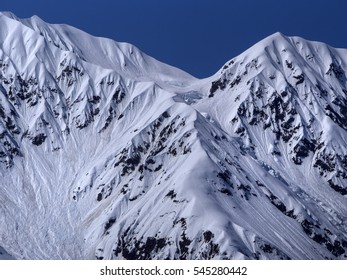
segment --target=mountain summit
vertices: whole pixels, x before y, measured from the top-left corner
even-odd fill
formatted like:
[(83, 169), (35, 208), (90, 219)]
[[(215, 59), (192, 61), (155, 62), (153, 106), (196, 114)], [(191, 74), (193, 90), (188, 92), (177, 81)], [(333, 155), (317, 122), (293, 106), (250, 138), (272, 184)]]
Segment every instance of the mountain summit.
[(287, 37), (279, 33), (270, 36), (228, 62), (212, 77), (200, 80), (182, 71), (151, 58), (132, 45), (94, 37), (70, 26), (47, 24), (37, 17), (19, 19), (11, 13), (0, 13), (0, 258), (35, 259), (347, 259), (347, 253), (347, 142), (347, 51), (297, 37)]

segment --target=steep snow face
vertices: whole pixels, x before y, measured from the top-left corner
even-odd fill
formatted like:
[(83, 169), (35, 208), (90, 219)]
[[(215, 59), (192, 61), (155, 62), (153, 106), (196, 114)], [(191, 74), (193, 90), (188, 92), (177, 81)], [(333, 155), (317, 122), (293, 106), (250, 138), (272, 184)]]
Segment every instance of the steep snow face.
[(345, 139), (346, 51), (334, 49), (322, 44), (276, 34), (267, 38), (231, 61), (212, 77), (201, 80), (147, 56), (131, 45), (94, 37), (68, 26), (47, 24), (38, 18), (20, 19), (9, 13), (1, 13), (0, 18), (0, 218), (0, 256), (28, 259), (328, 259), (346, 258), (347, 241), (346, 216), (346, 162)]
[(270, 169), (272, 174), (281, 179), (285, 185), (283, 189), (277, 184), (270, 182), (265, 178), (261, 178), (261, 189), (266, 188), (265, 195), (278, 210), (291, 219), (297, 221), (307, 236), (337, 257), (345, 257), (346, 209), (347, 180), (346, 166), (347, 154), (346, 150), (347, 98), (346, 62), (347, 51), (335, 49), (321, 43), (309, 42), (297, 37), (286, 37), (278, 33), (263, 40), (239, 56), (226, 63), (220, 71), (213, 77), (208, 96), (193, 106), (200, 111), (204, 111), (210, 120), (220, 125), (223, 130), (231, 136), (239, 137), (246, 148), (253, 152), (253, 157)]
[[(268, 158), (268, 164), (280, 164), (287, 166), (287, 162), (296, 164), (307, 176), (307, 171), (310, 166), (329, 182), (330, 187), (342, 195), (347, 194), (346, 183), (347, 175), (345, 171), (346, 151), (346, 142), (347, 116), (346, 97), (347, 93), (346, 64), (347, 51), (333, 49), (322, 43), (309, 42), (297, 37), (287, 38), (278, 33), (273, 35), (259, 43), (243, 54), (227, 63), (212, 83), (209, 96), (217, 106), (208, 113), (219, 121), (222, 127), (232, 135), (239, 135), (249, 147), (256, 150), (257, 157)], [(210, 100), (204, 100), (201, 105), (202, 110), (209, 107)], [(228, 110), (227, 104), (234, 103), (232, 110)], [(225, 114), (219, 114), (215, 112), (228, 112)], [(307, 164), (306, 168), (301, 168)]]

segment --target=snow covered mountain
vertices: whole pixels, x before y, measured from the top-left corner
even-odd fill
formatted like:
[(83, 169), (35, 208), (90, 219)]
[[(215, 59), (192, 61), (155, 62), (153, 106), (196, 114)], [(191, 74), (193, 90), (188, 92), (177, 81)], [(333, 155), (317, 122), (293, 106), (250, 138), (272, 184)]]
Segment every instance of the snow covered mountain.
[(276, 33), (229, 61), (214, 76), (199, 80), (180, 70), (157, 61), (128, 44), (91, 36), (70, 26), (47, 24), (37, 17), (19, 19), (11, 13), (0, 13), (0, 258), (35, 259), (347, 259), (347, 253), (347, 50), (335, 49), (324, 44)]

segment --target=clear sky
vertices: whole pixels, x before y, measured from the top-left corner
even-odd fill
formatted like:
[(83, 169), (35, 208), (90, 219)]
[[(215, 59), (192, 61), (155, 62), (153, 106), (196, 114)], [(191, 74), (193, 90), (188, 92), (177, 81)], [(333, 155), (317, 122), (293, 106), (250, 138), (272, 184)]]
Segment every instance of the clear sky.
[(239, 54), (263, 38), (275, 32), (279, 31), (286, 35), (294, 35), (303, 37), (310, 40), (325, 42), (335, 47), (347, 48), (347, 0), (195, 0), (50, 0), (0, 0), (0, 11), (11, 11), (19, 17), (29, 17), (35, 14), (50, 23), (64, 23), (72, 25), (93, 35), (111, 38), (117, 41), (124, 41), (135, 45), (143, 51), (159, 60), (182, 69), (197, 77), (206, 77), (215, 73), (228, 60)]

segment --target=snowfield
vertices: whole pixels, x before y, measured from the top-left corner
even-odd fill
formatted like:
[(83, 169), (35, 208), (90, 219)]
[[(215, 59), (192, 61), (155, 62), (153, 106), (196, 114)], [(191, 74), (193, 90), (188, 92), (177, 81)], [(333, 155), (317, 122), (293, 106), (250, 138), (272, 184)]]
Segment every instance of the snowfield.
[(29, 19), (18, 19), (13, 13), (0, 13), (0, 259), (290, 259), (347, 259), (347, 50), (333, 48), (323, 43), (307, 41), (298, 37), (287, 37), (279, 33), (271, 35), (228, 62), (212, 77), (199, 80), (180, 70), (157, 61), (129, 44), (91, 36), (70, 26), (48, 24), (35, 16)]

